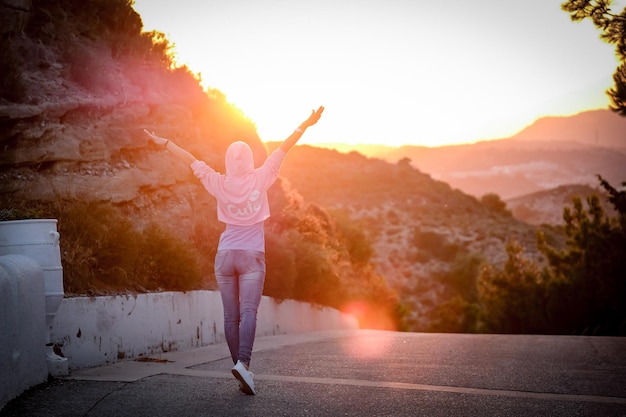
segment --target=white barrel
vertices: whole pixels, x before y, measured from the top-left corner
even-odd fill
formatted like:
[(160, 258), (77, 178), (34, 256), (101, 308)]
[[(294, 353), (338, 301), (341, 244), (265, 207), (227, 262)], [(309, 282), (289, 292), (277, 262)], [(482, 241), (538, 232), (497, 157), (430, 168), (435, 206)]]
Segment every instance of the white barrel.
[(63, 278), (63, 272), (61, 262), (59, 242), (60, 235), (57, 231), (57, 219), (33, 219), (28, 220), (0, 221), (0, 255), (22, 255), (34, 259), (40, 266), (43, 272), (45, 300), (46, 326), (48, 331), (64, 297)]

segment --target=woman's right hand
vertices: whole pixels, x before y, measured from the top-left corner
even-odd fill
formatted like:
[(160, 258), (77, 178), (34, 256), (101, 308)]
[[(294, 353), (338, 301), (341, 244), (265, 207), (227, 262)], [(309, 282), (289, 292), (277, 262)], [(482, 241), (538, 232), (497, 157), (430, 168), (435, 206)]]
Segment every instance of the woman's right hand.
[(153, 132), (149, 132), (148, 130), (144, 129), (144, 131), (152, 141), (154, 143), (157, 145), (161, 146), (165, 146), (167, 144), (168, 140), (169, 139), (159, 137)]

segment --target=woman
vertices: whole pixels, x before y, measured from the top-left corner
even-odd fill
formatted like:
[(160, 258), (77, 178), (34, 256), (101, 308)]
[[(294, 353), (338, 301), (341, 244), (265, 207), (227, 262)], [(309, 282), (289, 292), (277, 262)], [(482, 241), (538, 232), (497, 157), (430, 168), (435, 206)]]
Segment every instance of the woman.
[(217, 219), (227, 225), (220, 237), (214, 268), (224, 308), (224, 332), (234, 365), (231, 372), (240, 381), (240, 389), (248, 395), (256, 395), (252, 373), (249, 368), (256, 328), (257, 311), (262, 294), (265, 276), (265, 255), (264, 222), (270, 215), (266, 191), (277, 178), (281, 164), (286, 154), (297, 142), (307, 128), (317, 123), (324, 109), (321, 105), (268, 157), (261, 167), (254, 169), (252, 151), (246, 143), (239, 141), (232, 143), (228, 148), (225, 156), (226, 174), (220, 174), (185, 150), (168, 139), (160, 137), (153, 133), (145, 131), (154, 143), (164, 147), (178, 158), (189, 164), (207, 191), (217, 199)]

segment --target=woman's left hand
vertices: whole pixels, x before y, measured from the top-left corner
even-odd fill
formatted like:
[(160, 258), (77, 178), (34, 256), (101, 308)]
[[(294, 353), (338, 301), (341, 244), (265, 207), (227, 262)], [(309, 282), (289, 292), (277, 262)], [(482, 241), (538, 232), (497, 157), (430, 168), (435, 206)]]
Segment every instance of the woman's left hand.
[(308, 119), (302, 124), (307, 127), (311, 126), (317, 123), (317, 122), (320, 118), (324, 110), (324, 106), (320, 106), (317, 110), (312, 110), (312, 112)]

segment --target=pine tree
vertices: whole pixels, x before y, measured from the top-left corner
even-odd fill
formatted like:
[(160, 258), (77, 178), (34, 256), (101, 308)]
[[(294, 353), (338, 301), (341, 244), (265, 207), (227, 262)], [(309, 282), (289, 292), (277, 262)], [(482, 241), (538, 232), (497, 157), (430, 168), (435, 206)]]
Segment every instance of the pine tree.
[(612, 0), (569, 0), (561, 5), (562, 10), (569, 13), (572, 21), (577, 22), (589, 18), (601, 32), (600, 38), (610, 44), (614, 44), (616, 48), (616, 55), (621, 63), (617, 68), (613, 76), (614, 82), (614, 86), (607, 91), (611, 101), (611, 109), (623, 116), (626, 116), (626, 7), (620, 14), (616, 14), (611, 10)]
[(623, 260), (626, 253), (626, 191), (618, 191), (599, 176), (601, 184), (609, 195), (609, 200), (618, 212), (618, 219), (606, 216), (601, 206), (597, 195), (589, 196), (586, 210), (579, 197), (573, 200), (573, 209), (566, 207), (563, 216), (566, 224), (567, 246), (564, 250), (558, 250), (546, 244), (544, 239), (539, 238), (539, 247), (548, 259), (552, 285), (549, 289), (548, 313), (552, 321), (563, 327), (563, 331), (581, 334), (610, 335), (626, 335), (626, 264)]

